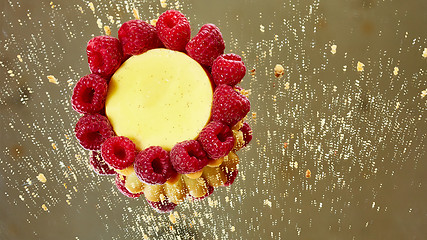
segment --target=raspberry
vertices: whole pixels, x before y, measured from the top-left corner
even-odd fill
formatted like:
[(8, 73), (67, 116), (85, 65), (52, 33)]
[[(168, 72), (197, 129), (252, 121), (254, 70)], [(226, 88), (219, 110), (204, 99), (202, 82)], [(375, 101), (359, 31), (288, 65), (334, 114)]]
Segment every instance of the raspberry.
[(228, 172), (226, 171), (227, 180), (223, 186), (227, 187), (228, 186), (232, 185), (234, 182), (238, 174), (238, 170), (237, 169), (232, 172)]
[(164, 184), (169, 178), (175, 174), (175, 172), (170, 161), (169, 153), (165, 150), (158, 146), (152, 146), (140, 152), (137, 156), (134, 163), (134, 167), (137, 177), (142, 181), (148, 184)]
[(236, 85), (242, 80), (246, 73), (246, 68), (240, 56), (235, 54), (224, 54), (215, 59), (212, 66), (212, 75), (216, 85), (225, 84), (232, 86)]
[(90, 158), (89, 162), (95, 172), (100, 175), (115, 175), (116, 173), (102, 158), (101, 154), (95, 151), (92, 151), (92, 154)]
[(191, 36), (191, 30), (190, 25), (187, 19), (181, 12), (174, 10), (169, 10), (160, 15), (156, 24), (157, 33), (160, 39), (167, 48), (172, 50), (179, 51), (184, 51), (186, 45), (189, 41)]
[(100, 111), (104, 107), (105, 103), (105, 99), (107, 94), (108, 86), (107, 81), (103, 78), (95, 74), (90, 74), (83, 77), (79, 80), (74, 88), (72, 98), (72, 105), (73, 109), (79, 113), (96, 113)]
[(229, 126), (233, 126), (242, 119), (246, 116), (250, 109), (250, 103), (248, 99), (243, 95), (236, 91), (229, 85), (222, 84), (216, 88), (213, 96), (212, 117), (212, 121), (220, 121)]
[(123, 47), (123, 51), (125, 55), (137, 55), (145, 52), (151, 49), (157, 48), (162, 46), (161, 42), (157, 35), (155, 27), (142, 20), (131, 20), (124, 23), (120, 28), (118, 32), (118, 36), (121, 43)]
[(214, 187), (213, 187), (209, 185), (208, 186), (207, 192), (204, 196), (200, 197), (194, 197), (190, 195), (190, 197), (194, 200), (202, 200), (211, 195), (211, 193), (212, 195), (214, 191)]
[(217, 159), (226, 156), (230, 152), (234, 145), (234, 141), (233, 134), (229, 127), (220, 122), (215, 121), (211, 121), (200, 133), (198, 139), (202, 146), (204, 150), (208, 155), (212, 159)]
[(80, 118), (76, 125), (75, 130), (76, 137), (81, 145), (83, 147), (88, 150), (101, 150), (101, 144), (107, 139), (114, 136), (114, 132), (112, 128), (110, 123), (106, 117), (99, 114), (87, 114)]
[(176, 205), (177, 206), (176, 204), (171, 202), (166, 198), (162, 201), (156, 202), (149, 201), (151, 200), (146, 199), (150, 206), (154, 209), (159, 213), (165, 213), (170, 212), (175, 209)]
[(101, 153), (104, 160), (112, 167), (120, 170), (129, 167), (134, 162), (136, 154), (136, 147), (134, 143), (128, 138), (123, 136), (115, 136), (108, 139), (102, 144), (101, 149)]
[(216, 86), (213, 79), (210, 68), (205, 66), (202, 66), (204, 70), (210, 81), (212, 89), (215, 89), (216, 87)]
[(135, 194), (130, 192), (125, 186), (125, 181), (126, 177), (119, 174), (116, 174), (115, 183), (117, 188), (121, 193), (130, 198), (135, 198), (139, 197), (142, 193), (142, 192)]
[(98, 74), (103, 77), (109, 79), (114, 73), (120, 66), (124, 58), (120, 41), (116, 38), (109, 36), (97, 36), (90, 40), (87, 45), (87, 53), (89, 66), (92, 73)]
[(201, 28), (197, 34), (190, 40), (186, 46), (186, 50), (188, 55), (199, 63), (206, 66), (211, 67), (215, 59), (220, 55), (224, 53), (225, 46), (223, 38), (221, 33), (218, 27), (213, 24), (204, 24)]
[(177, 143), (172, 149), (170, 153), (171, 162), (173, 166), (178, 173), (185, 174), (196, 172), (200, 170), (207, 165), (208, 161), (206, 154), (203, 150), (201, 145), (198, 141), (194, 140), (188, 140), (183, 142)]
[(244, 122), (242, 128), (241, 126), (240, 132), (241, 130), (243, 134), (243, 138), (245, 143), (243, 146), (244, 148), (252, 139), (252, 130), (248, 123), (246, 122)]

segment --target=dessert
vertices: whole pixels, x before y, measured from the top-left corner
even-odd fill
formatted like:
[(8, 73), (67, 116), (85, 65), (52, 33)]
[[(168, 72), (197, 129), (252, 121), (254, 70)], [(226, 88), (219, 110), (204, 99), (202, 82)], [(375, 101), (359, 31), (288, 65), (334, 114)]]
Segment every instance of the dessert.
[(184, 53), (162, 48), (158, 48), (147, 51), (142, 54), (132, 56), (115, 72), (110, 81), (105, 106), (106, 113), (117, 135), (129, 137), (137, 146), (140, 150), (150, 146), (161, 146), (170, 151), (176, 143), (189, 139), (195, 139), (209, 120), (213, 93), (209, 78), (204, 70), (199, 64)]
[(197, 34), (192, 38), (190, 24), (183, 14), (174, 10), (169, 10), (160, 15), (155, 27), (139, 19), (127, 21), (118, 30), (118, 38), (107, 36), (97, 36), (89, 41), (87, 47), (88, 62), (91, 73), (81, 78), (75, 86), (71, 102), (74, 110), (83, 115), (76, 124), (75, 130), (76, 136), (81, 146), (93, 152), (89, 162), (95, 172), (101, 175), (115, 175), (118, 191), (131, 198), (145, 197), (149, 205), (159, 212), (169, 212), (186, 199), (193, 200), (201, 200), (212, 194), (216, 188), (231, 185), (237, 177), (239, 160), (236, 152), (247, 145), (252, 140), (252, 131), (245, 118), (250, 109), (250, 103), (242, 88), (236, 85), (245, 77), (246, 69), (241, 57), (235, 54), (224, 54), (225, 45), (219, 28), (212, 24), (203, 25)]

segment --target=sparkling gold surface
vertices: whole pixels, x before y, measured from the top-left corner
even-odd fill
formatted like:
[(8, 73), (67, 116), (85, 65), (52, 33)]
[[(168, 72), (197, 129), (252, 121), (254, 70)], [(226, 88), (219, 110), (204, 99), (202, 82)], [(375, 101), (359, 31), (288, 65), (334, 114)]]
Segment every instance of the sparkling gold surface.
[[(369, 0), (227, 1), (158, 1), (82, 1), (24, 1), (0, 1), (0, 29), (0, 126), (2, 133), (0, 144), (0, 239), (179, 239), (253, 239), (424, 239), (426, 235), (426, 129), (427, 62), (426, 1)], [(80, 116), (71, 109), (70, 100), (73, 87), (80, 77), (89, 73), (85, 51), (86, 42), (94, 36), (103, 34), (107, 25), (114, 37), (123, 22), (134, 18), (134, 11), (143, 21), (157, 19), (159, 14), (169, 8), (180, 10), (190, 19), (193, 37), (204, 23), (214, 23), (221, 29), (226, 45), (226, 51), (242, 55), (248, 70), (241, 87), (250, 90), (251, 110), (247, 118), (254, 131), (254, 138), (249, 146), (240, 151), (239, 175), (232, 187), (215, 189), (214, 194), (202, 201), (185, 201), (173, 212), (173, 222), (167, 214), (156, 214), (143, 199), (128, 199), (116, 190), (113, 177), (97, 176), (88, 166), (89, 153), (80, 147), (74, 137), (74, 126)], [(283, 76), (275, 78), (275, 65), (283, 66)], [(193, 193), (200, 194), (206, 190), (197, 188)]]

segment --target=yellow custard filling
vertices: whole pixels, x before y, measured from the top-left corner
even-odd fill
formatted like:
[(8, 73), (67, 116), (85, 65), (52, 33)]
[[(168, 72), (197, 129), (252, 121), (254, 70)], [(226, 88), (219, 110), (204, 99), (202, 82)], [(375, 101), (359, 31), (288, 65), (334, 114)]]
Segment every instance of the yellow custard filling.
[(199, 63), (183, 53), (161, 48), (146, 51), (142, 54), (130, 57), (115, 73), (110, 80), (105, 106), (107, 115), (116, 134), (120, 136), (126, 136), (134, 142), (139, 150), (152, 146), (159, 146), (169, 151), (176, 143), (186, 140), (195, 139), (210, 119), (213, 95), (212, 87), (208, 76)]

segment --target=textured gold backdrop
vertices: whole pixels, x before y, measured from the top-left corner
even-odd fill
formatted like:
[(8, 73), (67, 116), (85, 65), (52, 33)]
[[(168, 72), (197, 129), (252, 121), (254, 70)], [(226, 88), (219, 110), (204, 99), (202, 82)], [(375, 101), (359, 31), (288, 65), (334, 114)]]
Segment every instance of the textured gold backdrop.
[[(0, 130), (0, 239), (145, 239), (246, 239), (423, 239), (427, 236), (426, 145), (427, 58), (427, 30), (427, 1), (369, 0), (226, 1), (166, 1), (168, 7), (162, 8), (160, 1), (93, 1), (93, 11), (88, 0), (18, 1), (1, 0), (0, 5)], [(149, 208), (143, 198), (136, 200), (128, 199), (116, 191), (112, 177), (101, 177), (94, 174), (87, 164), (88, 153), (79, 146), (73, 135), (74, 126), (79, 116), (71, 109), (70, 100), (73, 87), (80, 77), (89, 72), (85, 52), (86, 43), (92, 36), (103, 34), (103, 26), (109, 25), (115, 37), (122, 23), (133, 18), (132, 8), (138, 9), (142, 19), (153, 19), (168, 8), (181, 10), (190, 20), (193, 36), (204, 23), (214, 23), (221, 29), (226, 45), (226, 51), (242, 55), (249, 71), (241, 85), (250, 91), (251, 109), (249, 121), (255, 133), (251, 145), (240, 153), (241, 161), (238, 179), (230, 188), (220, 188), (209, 198), (199, 203), (186, 203), (176, 208), (176, 223), (171, 222), (169, 214), (158, 214)], [(280, 63), (286, 71), (283, 77), (275, 78), (273, 68)], [(54, 76), (58, 84), (50, 83), (47, 76)], [(311, 173), (310, 179), (305, 175), (308, 169)]]

